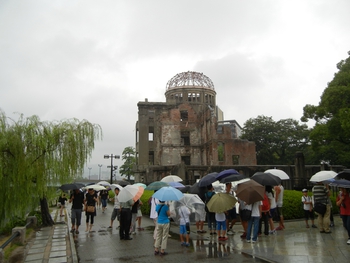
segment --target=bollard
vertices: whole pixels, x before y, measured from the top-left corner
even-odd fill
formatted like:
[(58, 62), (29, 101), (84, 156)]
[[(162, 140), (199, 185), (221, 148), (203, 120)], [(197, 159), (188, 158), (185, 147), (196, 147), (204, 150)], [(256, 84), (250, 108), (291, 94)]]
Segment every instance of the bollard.
[(26, 233), (26, 228), (25, 226), (23, 227), (16, 227), (12, 229), (12, 234), (15, 234), (17, 232), (20, 234), (18, 235), (17, 236), (17, 237), (13, 239), (11, 243), (13, 244), (16, 243), (21, 243), (19, 244), (24, 245), (25, 241)]

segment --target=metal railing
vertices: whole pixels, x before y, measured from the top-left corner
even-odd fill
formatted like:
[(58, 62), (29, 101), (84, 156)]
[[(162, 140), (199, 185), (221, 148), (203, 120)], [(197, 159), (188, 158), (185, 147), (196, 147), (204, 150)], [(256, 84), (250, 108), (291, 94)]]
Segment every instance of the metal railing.
[[(20, 236), (20, 232), (18, 231), (14, 232), (9, 238), (9, 239), (4, 242), (0, 247), (0, 249), (3, 249), (9, 244), (16, 238), (19, 236)], [(31, 220), (25, 225), (25, 229), (26, 228), (33, 223), (33, 220)]]

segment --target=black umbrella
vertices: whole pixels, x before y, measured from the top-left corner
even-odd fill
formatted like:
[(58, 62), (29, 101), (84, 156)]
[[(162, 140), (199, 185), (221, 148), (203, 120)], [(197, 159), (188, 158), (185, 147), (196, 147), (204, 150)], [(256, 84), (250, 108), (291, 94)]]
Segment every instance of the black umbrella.
[(81, 183), (72, 183), (68, 184), (64, 184), (60, 186), (60, 189), (64, 191), (67, 191), (77, 189), (81, 189), (79, 188), (85, 187), (85, 184)]
[(197, 194), (203, 201), (205, 198), (205, 194), (207, 190), (206, 187), (199, 187), (199, 183), (197, 182), (191, 186), (189, 190), (189, 193), (192, 194)]
[(221, 171), (221, 172), (217, 174), (216, 178), (221, 182), (222, 179), (231, 175), (239, 175), (239, 173), (234, 169), (226, 169), (228, 170)]
[(200, 180), (198, 185), (200, 186), (198, 187), (204, 187), (209, 185), (218, 180), (216, 177), (217, 177), (218, 173), (214, 172), (212, 173), (210, 173), (206, 175), (202, 178)]
[(337, 178), (343, 179), (350, 180), (350, 169), (344, 169), (344, 170), (340, 172), (337, 174)]
[(270, 185), (271, 186), (279, 185), (281, 183), (281, 179), (279, 177), (272, 174), (271, 173), (257, 172), (250, 178), (253, 180), (264, 186)]
[(181, 188), (178, 189), (183, 193), (188, 193), (191, 187), (191, 185), (185, 185), (185, 187)]
[(220, 183), (224, 183), (224, 184), (232, 182), (237, 181), (244, 179), (246, 179), (246, 176), (245, 176), (241, 174), (232, 174), (220, 180)]

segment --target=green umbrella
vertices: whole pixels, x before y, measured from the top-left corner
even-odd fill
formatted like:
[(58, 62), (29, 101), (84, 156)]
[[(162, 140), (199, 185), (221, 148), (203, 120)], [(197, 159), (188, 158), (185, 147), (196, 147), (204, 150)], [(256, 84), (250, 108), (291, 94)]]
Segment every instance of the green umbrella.
[(236, 198), (229, 194), (225, 193), (217, 193), (213, 195), (210, 200), (207, 204), (207, 207), (210, 212), (221, 213), (222, 213), (229, 210), (233, 208), (237, 201)]
[(156, 181), (154, 182), (153, 182), (146, 187), (145, 190), (158, 190), (163, 187), (168, 186), (169, 186), (169, 184), (165, 182), (160, 181)]

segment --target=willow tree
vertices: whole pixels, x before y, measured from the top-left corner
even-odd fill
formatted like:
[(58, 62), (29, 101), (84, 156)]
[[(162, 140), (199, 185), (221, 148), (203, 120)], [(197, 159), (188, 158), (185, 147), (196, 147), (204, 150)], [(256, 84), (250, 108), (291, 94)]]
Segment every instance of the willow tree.
[(100, 126), (96, 124), (92, 124), (86, 120), (80, 121), (76, 119), (49, 122), (40, 120), (38, 116), (33, 116), (26, 118), (21, 114), (17, 121), (7, 117), (3, 111), (0, 111), (0, 198), (1, 202), (0, 211), (0, 220), (2, 224), (14, 216), (18, 216), (23, 217), (26, 213), (40, 204), (42, 217), (44, 225), (53, 225), (53, 221), (50, 215), (48, 207), (47, 198), (52, 192), (57, 190), (53, 186), (72, 181), (78, 175), (82, 174), (86, 162), (91, 156), (92, 151), (94, 148), (94, 141), (102, 136), (102, 131)]

